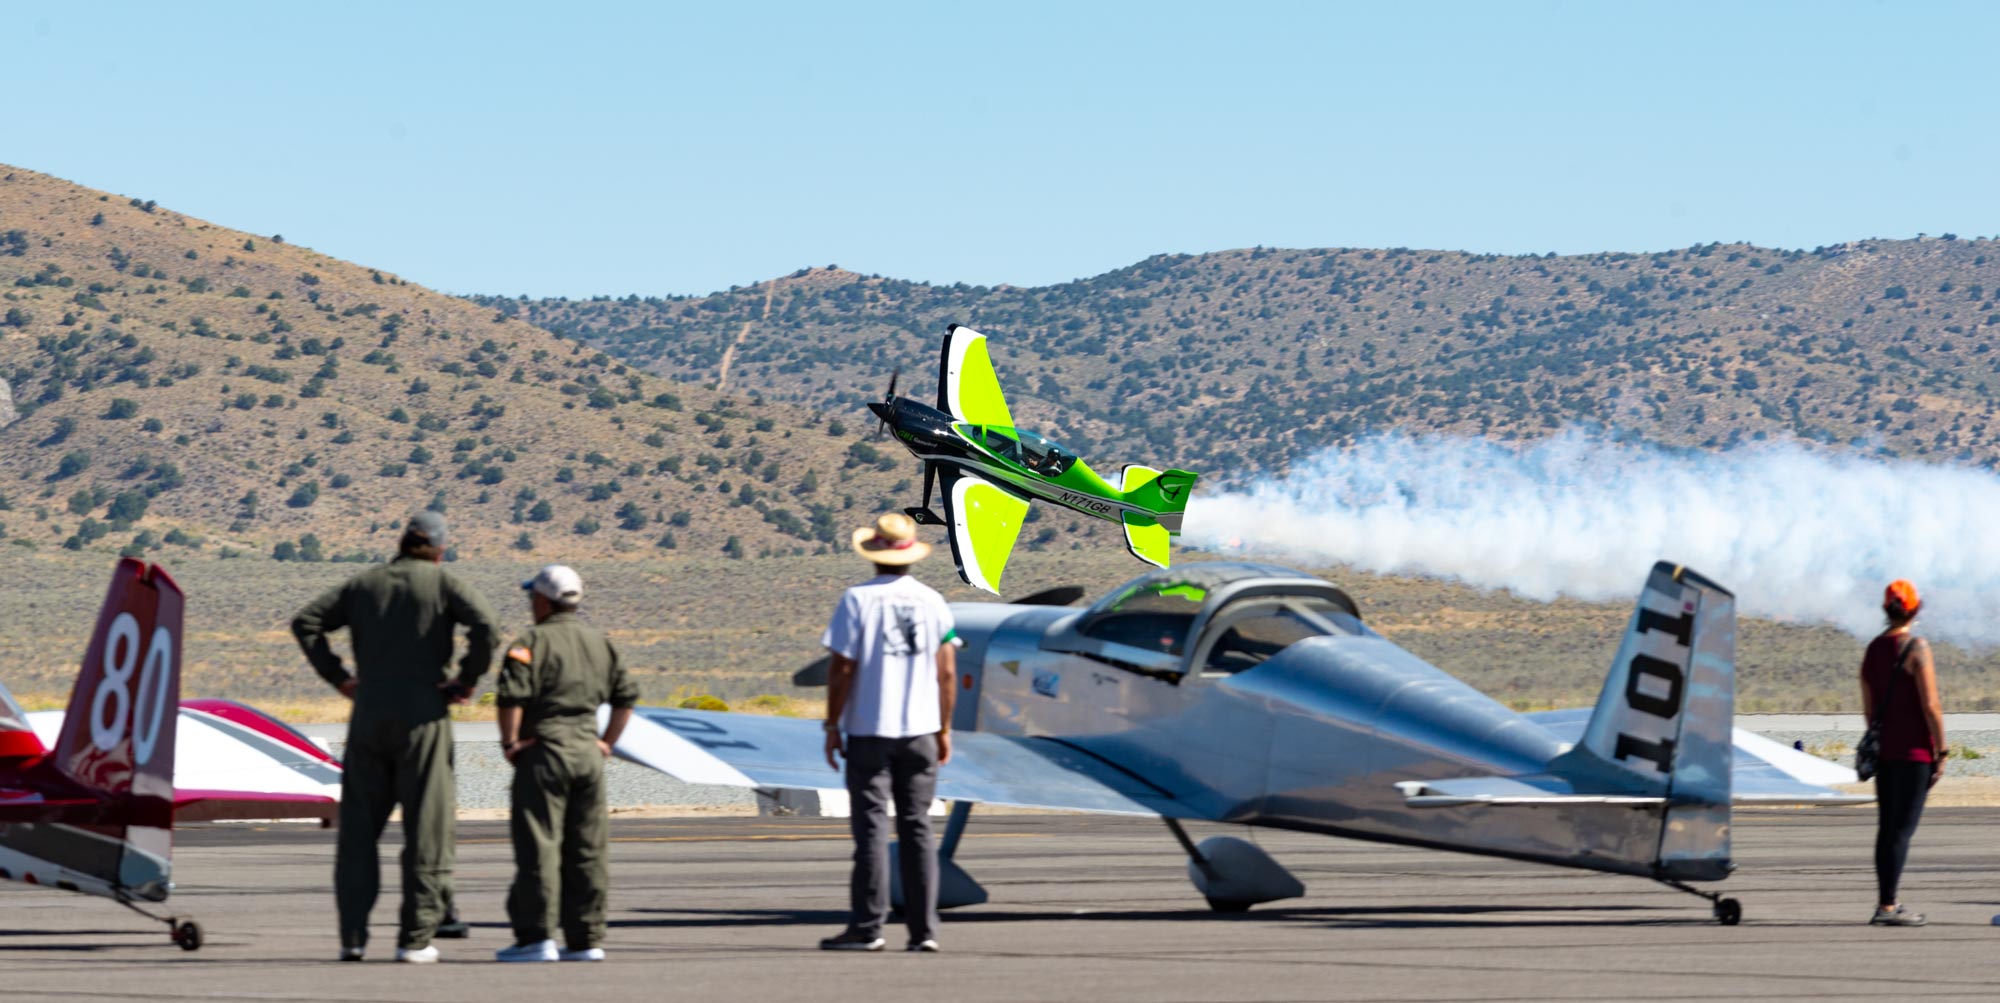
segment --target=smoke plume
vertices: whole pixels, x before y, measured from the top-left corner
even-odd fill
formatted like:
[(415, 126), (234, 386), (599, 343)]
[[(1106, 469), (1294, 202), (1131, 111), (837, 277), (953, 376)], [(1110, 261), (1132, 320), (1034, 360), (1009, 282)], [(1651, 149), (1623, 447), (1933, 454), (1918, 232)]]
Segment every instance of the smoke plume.
[(1189, 509), (1185, 542), (1208, 549), (1268, 554), (1306, 562), (1337, 563), (1375, 572), (1432, 576), (1539, 598), (1621, 599), (1635, 596), (1652, 561), (1662, 559), (1691, 566), (1735, 592), (1743, 614), (1835, 624), (1860, 636), (1879, 630), (1882, 589), (1892, 578), (1912, 578), (1924, 595), (1925, 632), (1942, 640), (1988, 646), (2000, 639), (2000, 478), (1982, 470), (1814, 451), (1791, 442), (1718, 452), (1676, 451), (1572, 432), (1518, 448), (1479, 439), (1384, 435), (1309, 458), (1286, 475), (1241, 490), (1197, 496)]

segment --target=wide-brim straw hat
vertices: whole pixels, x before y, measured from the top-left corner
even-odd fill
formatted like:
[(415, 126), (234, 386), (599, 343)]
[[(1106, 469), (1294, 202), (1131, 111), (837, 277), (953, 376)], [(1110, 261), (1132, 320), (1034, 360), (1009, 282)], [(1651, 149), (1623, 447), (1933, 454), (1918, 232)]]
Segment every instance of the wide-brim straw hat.
[(931, 545), (918, 539), (915, 520), (902, 513), (888, 513), (879, 517), (873, 525), (853, 530), (852, 545), (856, 552), (871, 562), (880, 565), (898, 566), (914, 564), (926, 558), (931, 552)]

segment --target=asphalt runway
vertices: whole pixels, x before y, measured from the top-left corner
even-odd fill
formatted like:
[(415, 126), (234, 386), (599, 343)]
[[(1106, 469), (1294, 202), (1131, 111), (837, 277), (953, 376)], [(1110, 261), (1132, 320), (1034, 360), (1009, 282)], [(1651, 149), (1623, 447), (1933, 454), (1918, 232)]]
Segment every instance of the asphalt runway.
[[(976, 817), (959, 858), (992, 892), (992, 903), (946, 914), (942, 955), (906, 955), (897, 929), (885, 955), (824, 954), (813, 943), (843, 923), (848, 846), (843, 822), (806, 818), (621, 819), (614, 824), (611, 960), (603, 964), (497, 965), (487, 959), (509, 941), (502, 903), (511, 865), (501, 823), (462, 824), (459, 899), (475, 928), (470, 941), (439, 941), (446, 963), (425, 967), (392, 964), (394, 898), (379, 906), (370, 962), (337, 964), (330, 890), (331, 832), (299, 827), (215, 826), (181, 833), (173, 905), (205, 924), (208, 946), (183, 953), (157, 928), (107, 902), (10, 885), (0, 892), (0, 984), (10, 999), (451, 1001), (890, 1000), (1284, 1001), (1335, 1000), (1894, 999), (1991, 1000), (2000, 995), (2000, 853), (2000, 809), (1940, 809), (1925, 817), (1904, 899), (1933, 917), (1928, 929), (1871, 929), (1873, 809), (1738, 813), (1737, 874), (1723, 885), (1746, 906), (1742, 926), (1715, 925), (1704, 901), (1639, 880), (1287, 833), (1259, 832), (1256, 837), (1308, 884), (1308, 897), (1235, 916), (1212, 915), (1189, 887), (1175, 842), (1157, 821), (1044, 815)], [(1200, 836), (1240, 828), (1198, 826)]]

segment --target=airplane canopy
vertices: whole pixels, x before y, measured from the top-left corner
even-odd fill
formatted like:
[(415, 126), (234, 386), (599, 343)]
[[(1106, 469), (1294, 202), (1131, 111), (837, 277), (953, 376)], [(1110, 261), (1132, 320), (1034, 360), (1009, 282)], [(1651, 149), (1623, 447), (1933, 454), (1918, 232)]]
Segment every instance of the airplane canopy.
[(1031, 431), (1002, 425), (977, 425), (961, 423), (960, 431), (1001, 458), (1020, 465), (1044, 477), (1056, 477), (1071, 467), (1079, 458), (1075, 451)]

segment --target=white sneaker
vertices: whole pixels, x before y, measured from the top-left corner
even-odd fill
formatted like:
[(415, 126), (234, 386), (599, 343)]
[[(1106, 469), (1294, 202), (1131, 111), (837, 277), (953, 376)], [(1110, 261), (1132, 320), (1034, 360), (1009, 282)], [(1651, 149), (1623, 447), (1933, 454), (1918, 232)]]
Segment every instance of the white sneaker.
[(401, 963), (423, 964), (436, 963), (440, 958), (440, 953), (433, 944), (419, 949), (405, 949), (399, 948), (396, 953), (395, 960)]
[(339, 960), (345, 962), (358, 962), (364, 960), (365, 949), (361, 947), (344, 947), (340, 949)]
[(559, 951), (558, 960), (565, 962), (600, 962), (605, 960), (605, 952), (600, 946), (586, 949), (575, 950), (567, 949)]
[(553, 962), (559, 960), (559, 951), (553, 939), (545, 939), (535, 943), (514, 946), (500, 950), (495, 953), (495, 960), (501, 962), (533, 963), (544, 962)]

